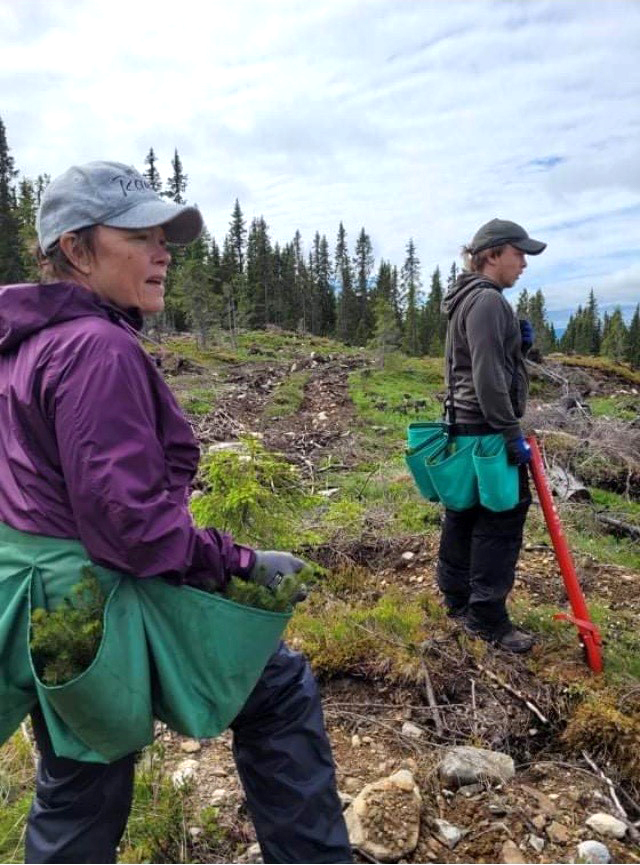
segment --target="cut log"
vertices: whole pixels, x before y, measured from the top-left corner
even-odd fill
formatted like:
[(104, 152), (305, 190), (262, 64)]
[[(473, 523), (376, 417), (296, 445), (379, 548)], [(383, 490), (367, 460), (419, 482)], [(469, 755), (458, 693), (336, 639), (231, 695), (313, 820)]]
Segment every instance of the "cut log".
[(588, 489), (573, 475), (561, 466), (555, 464), (548, 470), (548, 477), (553, 492), (561, 501), (574, 502), (591, 502), (591, 495)]
[(596, 516), (597, 521), (604, 525), (611, 533), (618, 535), (625, 535), (635, 539), (640, 540), (640, 527), (627, 523), (621, 520), (602, 513), (597, 513)]

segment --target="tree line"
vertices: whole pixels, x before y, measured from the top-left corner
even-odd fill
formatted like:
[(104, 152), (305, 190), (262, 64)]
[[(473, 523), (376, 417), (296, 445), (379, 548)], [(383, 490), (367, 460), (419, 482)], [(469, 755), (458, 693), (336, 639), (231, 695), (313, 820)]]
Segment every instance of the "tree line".
[[(443, 354), (447, 320), (440, 309), (443, 297), (457, 279), (458, 267), (454, 261), (444, 280), (439, 267), (435, 267), (424, 290), (421, 274), (421, 265), (413, 238), (407, 240), (405, 258), (401, 267), (381, 258), (376, 268), (370, 235), (362, 227), (351, 252), (346, 231), (341, 221), (332, 247), (326, 235), (315, 232), (310, 249), (305, 251), (299, 230), (288, 244), (273, 241), (263, 215), (246, 222), (239, 200), (235, 200), (226, 234), (220, 241), (205, 231), (199, 240), (185, 248), (172, 248), (173, 262), (167, 279), (165, 312), (155, 323), (156, 330), (193, 331), (202, 345), (220, 328), (233, 334), (242, 328), (263, 328), (269, 325), (335, 338), (352, 345), (376, 344), (383, 350), (399, 349), (412, 356)], [(523, 288), (516, 303), (517, 316), (530, 319), (537, 333), (536, 343), (542, 354), (558, 350), (587, 354), (602, 354), (640, 366), (639, 308), (627, 327), (619, 309), (601, 319), (593, 291), (586, 306), (577, 308), (560, 340), (548, 319), (542, 290), (531, 294)], [(37, 280), (38, 274), (32, 250), (36, 242), (35, 215), (50, 176), (43, 174), (34, 179), (19, 176), (8, 146), (5, 128), (0, 118), (0, 284)], [(171, 163), (171, 174), (163, 181), (153, 147), (144, 158), (143, 174), (153, 190), (177, 203), (185, 204), (188, 178), (176, 148)]]

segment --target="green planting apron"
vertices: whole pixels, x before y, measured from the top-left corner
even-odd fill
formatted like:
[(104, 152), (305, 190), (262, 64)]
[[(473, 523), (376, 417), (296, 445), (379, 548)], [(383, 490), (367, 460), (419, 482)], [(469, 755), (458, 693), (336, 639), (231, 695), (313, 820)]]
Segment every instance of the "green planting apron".
[(415, 423), (408, 426), (407, 434), (406, 463), (422, 496), (430, 501), (439, 502), (451, 510), (465, 510), (479, 504), (488, 509), (497, 512), (511, 510), (519, 501), (519, 477), (517, 467), (508, 463), (504, 437), (499, 433), (480, 435), (449, 435), (446, 423)]
[[(93, 564), (81, 542), (27, 534), (0, 524), (0, 744), (6, 741), (37, 702), (41, 706), (56, 755), (89, 762), (110, 763), (153, 742), (153, 722), (156, 717), (181, 734), (197, 737), (213, 737), (226, 728), (240, 711), (277, 646), (291, 614), (250, 608), (193, 588), (172, 585), (161, 579), (139, 579)], [(37, 607), (56, 609), (81, 579), (83, 569), (88, 566), (96, 575), (107, 598), (103, 615), (103, 635), (96, 657), (84, 672), (68, 683), (50, 687), (40, 681), (32, 663), (29, 645), (31, 611)]]

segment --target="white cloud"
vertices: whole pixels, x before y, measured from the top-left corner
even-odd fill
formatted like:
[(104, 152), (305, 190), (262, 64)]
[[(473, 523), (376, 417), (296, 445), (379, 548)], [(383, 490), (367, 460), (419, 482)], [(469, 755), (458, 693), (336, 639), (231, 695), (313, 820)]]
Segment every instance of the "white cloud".
[(392, 2), (388, 0), (326, 0), (311, 6), (299, 0), (200, 4), (194, 0), (104, 4), (89, 0), (0, 0), (0, 109), (17, 167), (25, 174), (58, 173), (70, 164), (100, 157), (141, 163), (152, 145), (166, 175), (176, 146), (189, 176), (188, 195), (203, 208), (210, 230), (221, 240), (236, 196), (248, 217), (264, 214), (275, 241), (288, 242), (298, 227), (308, 246), (316, 229), (334, 242), (338, 221), (343, 220), (352, 246), (362, 225), (372, 234), (377, 254), (401, 264), (407, 239), (413, 235), (426, 273), (438, 264), (445, 270), (479, 225), (496, 215), (517, 220), (550, 245), (543, 256), (530, 262), (529, 285), (549, 292), (549, 308), (566, 308), (591, 281), (598, 292), (627, 299), (637, 290), (637, 272), (628, 257), (639, 250), (640, 163), (638, 159), (640, 3), (609, 1)]

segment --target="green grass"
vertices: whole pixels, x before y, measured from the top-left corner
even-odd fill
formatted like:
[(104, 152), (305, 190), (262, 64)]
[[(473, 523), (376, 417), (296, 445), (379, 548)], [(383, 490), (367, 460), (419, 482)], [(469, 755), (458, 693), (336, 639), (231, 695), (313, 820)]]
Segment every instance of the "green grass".
[(349, 378), (349, 392), (359, 416), (361, 437), (365, 445), (377, 452), (390, 448), (403, 448), (407, 425), (414, 420), (437, 420), (441, 413), (441, 401), (436, 395), (444, 388), (441, 358), (408, 358), (398, 354), (389, 355), (384, 369), (368, 369), (352, 373)]
[(216, 400), (217, 392), (214, 388), (200, 387), (191, 389), (186, 393), (180, 396), (179, 401), (184, 411), (191, 415), (204, 416), (213, 410)]
[(640, 397), (636, 397), (623, 395), (595, 397), (589, 398), (588, 403), (594, 417), (606, 417), (612, 419), (627, 421), (634, 420), (640, 414)]
[(304, 398), (304, 389), (310, 377), (310, 371), (299, 371), (291, 374), (276, 388), (264, 412), (264, 417), (268, 419), (293, 416), (300, 408)]
[(0, 748), (0, 862), (23, 862), (24, 835), (27, 815), (31, 806), (34, 784), (34, 765), (31, 747), (22, 734), (18, 732)]
[(636, 385), (640, 384), (640, 371), (632, 370), (628, 364), (619, 364), (605, 357), (582, 356), (576, 355), (575, 356), (554, 354), (552, 359), (569, 366), (576, 366), (594, 369), (616, 376)]

